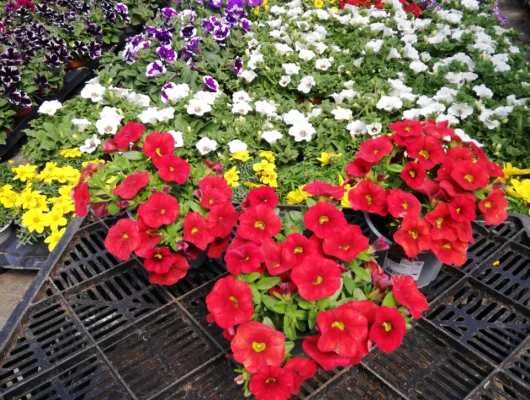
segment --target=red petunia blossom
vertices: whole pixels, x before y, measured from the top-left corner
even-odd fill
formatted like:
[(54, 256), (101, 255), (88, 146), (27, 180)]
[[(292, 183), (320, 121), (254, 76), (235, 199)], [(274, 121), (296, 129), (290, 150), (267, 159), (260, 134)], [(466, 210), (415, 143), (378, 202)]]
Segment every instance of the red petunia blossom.
[(347, 225), (347, 227), (331, 236), (325, 238), (323, 244), (323, 249), (325, 254), (339, 258), (340, 260), (348, 262), (353, 260), (363, 251), (367, 250), (369, 246), (368, 238), (363, 235), (361, 229), (356, 225)]
[(415, 3), (410, 3), (405, 7), (404, 11), (410, 13), (411, 13), (417, 18), (419, 18), (420, 17), (423, 10), (423, 8), (419, 5)]
[(424, 167), (417, 163), (410, 161), (406, 163), (406, 164), (403, 170), (401, 171), (400, 176), (405, 182), (408, 186), (414, 189), (418, 188), (423, 185), (427, 177), (426, 171), (425, 171)]
[(283, 369), (290, 370), (293, 375), (293, 384), (291, 388), (291, 394), (297, 394), (300, 390), (303, 381), (312, 377), (315, 375), (317, 368), (315, 361), (310, 358), (299, 357), (295, 357), (288, 360)]
[(402, 222), (398, 231), (394, 233), (393, 240), (401, 246), (408, 257), (416, 257), (419, 252), (430, 250), (431, 244), (431, 233), (430, 224), (424, 219), (419, 219), (405, 218)]
[(206, 250), (208, 244), (212, 242), (214, 238), (210, 234), (208, 229), (208, 225), (206, 220), (200, 213), (196, 212), (192, 212), (187, 214), (184, 218), (184, 225), (183, 229), (184, 233), (184, 241), (194, 244), (198, 248), (202, 250)]
[(138, 215), (142, 218), (146, 225), (157, 230), (160, 226), (173, 223), (178, 218), (179, 206), (177, 199), (170, 195), (160, 192), (155, 192), (150, 196), (146, 202), (141, 204), (138, 209)]
[(261, 251), (254, 243), (248, 243), (235, 248), (229, 248), (226, 253), (224, 258), (227, 270), (233, 274), (238, 275), (242, 273), (246, 273), (259, 272), (261, 269), (261, 265), (263, 258)]
[(353, 300), (343, 304), (341, 307), (348, 307), (362, 314), (367, 319), (368, 323), (368, 328), (375, 322), (377, 310), (379, 309), (379, 306), (371, 300), (363, 300), (359, 301)]
[(326, 258), (316, 257), (313, 262), (295, 266), (291, 274), (291, 280), (297, 285), (300, 296), (306, 300), (316, 300), (333, 295), (341, 287), (341, 271), (336, 262)]
[(158, 249), (153, 249), (145, 253), (146, 258), (144, 261), (144, 266), (147, 271), (153, 272), (157, 274), (165, 274), (170, 270), (170, 266), (174, 263), (175, 259), (175, 255), (171, 253), (167, 247), (163, 246)]
[(339, 306), (333, 310), (321, 311), (317, 316), (317, 322), (321, 335), (318, 344), (319, 351), (328, 352), (334, 352), (342, 356), (352, 358), (357, 354), (359, 343), (365, 340), (368, 336), (368, 320), (359, 312), (349, 307)]
[(398, 121), (393, 123), (388, 127), (394, 132), (401, 137), (405, 138), (412, 137), (416, 137), (421, 136), (423, 132), (423, 128), (420, 122), (412, 120), (406, 120), (402, 121)]
[(319, 254), (324, 257), (325, 256), (324, 252), (322, 248), (323, 243), (323, 239), (318, 238), (315, 234), (311, 235), (309, 239), (311, 243), (313, 243), (314, 246)]
[(169, 182), (174, 182), (178, 184), (183, 184), (187, 181), (190, 174), (190, 166), (188, 162), (179, 157), (176, 157), (170, 154), (161, 157), (157, 160), (156, 165), (158, 169), (158, 174), (164, 181)]
[(330, 203), (319, 202), (315, 205), (310, 207), (304, 216), (304, 225), (318, 237), (322, 239), (339, 232), (348, 225), (343, 213)]
[(373, 164), (365, 161), (362, 159), (358, 158), (353, 161), (348, 163), (346, 166), (346, 175), (350, 178), (361, 178), (367, 175), (373, 165)]
[(437, 122), (433, 120), (423, 121), (423, 127), (425, 135), (431, 136), (437, 139), (443, 139), (449, 136), (453, 140), (456, 138), (458, 138), (452, 128), (449, 128), (449, 122), (445, 121)]
[(267, 239), (262, 242), (261, 248), (261, 253), (265, 262), (268, 273), (273, 276), (280, 275), (292, 268), (293, 264), (287, 263), (282, 255), (284, 246), (282, 242), (277, 242), (271, 239)]
[(223, 177), (217, 176), (207, 176), (201, 180), (198, 184), (199, 189), (204, 193), (209, 189), (214, 189), (220, 192), (220, 194), (226, 201), (230, 202), (232, 199), (232, 191), (227, 182)]
[(475, 196), (471, 194), (464, 195), (456, 195), (453, 201), (449, 202), (449, 210), (452, 218), (456, 221), (462, 222), (465, 221), (472, 221), (476, 219), (476, 215)]
[(421, 211), (421, 205), (417, 197), (410, 193), (405, 192), (399, 189), (390, 190), (387, 198), (388, 210), (391, 215), (396, 218), (417, 218)]
[(273, 209), (265, 205), (258, 205), (254, 207), (246, 209), (240, 216), (239, 222), (240, 221), (237, 231), (237, 235), (240, 235), (242, 238), (253, 241), (255, 244), (260, 245), (264, 239), (270, 238), (280, 232), (281, 228), (281, 220), (275, 213)]
[(113, 153), (118, 152), (119, 149), (115, 141), (111, 139), (108, 139), (104, 141), (102, 145), (102, 152), (107, 153)]
[(436, 257), (445, 264), (459, 266), (463, 265), (467, 259), (467, 251), (468, 243), (460, 240), (451, 241), (444, 239), (441, 240), (433, 240), (432, 245), (432, 250)]
[(451, 199), (456, 196), (462, 194), (468, 194), (469, 192), (462, 188), (451, 178), (452, 179), (442, 180), (440, 182), (440, 188), (447, 194), (445, 198)]
[(124, 126), (114, 137), (114, 142), (117, 147), (122, 150), (128, 149), (130, 144), (136, 142), (143, 134), (145, 128), (143, 124), (134, 122), (130, 122)]
[(493, 162), (486, 160), (488, 159), (479, 158), (476, 163), (482, 167), (487, 173), (490, 177), (497, 178), (504, 178), (504, 174), (503, 170), (501, 166)]
[(426, 213), (425, 218), (432, 226), (431, 230), (432, 240), (438, 240), (445, 239), (451, 241), (456, 240), (458, 233), (459, 223), (452, 219), (447, 203), (441, 202), (436, 205), (435, 210)]
[(134, 251), (137, 256), (144, 258), (150, 258), (150, 251), (156, 247), (162, 238), (162, 236), (156, 233), (156, 230), (147, 226), (143, 220), (142, 217), (138, 216), (137, 221), (137, 226), (140, 233), (141, 243), (139, 247)]
[(319, 199), (322, 198), (326, 199), (331, 197), (337, 200), (341, 200), (343, 197), (346, 190), (341, 186), (336, 186), (316, 180), (304, 186), (303, 190), (313, 196), (319, 196)]
[(222, 237), (218, 237), (212, 242), (210, 244), (207, 255), (208, 258), (213, 259), (220, 258), (222, 255), (226, 250), (229, 244), (230, 240), (230, 236), (227, 236), (223, 238)]
[(357, 211), (362, 211), (383, 216), (388, 215), (387, 204), (387, 197), (388, 193), (380, 186), (375, 184), (369, 180), (363, 180), (349, 191), (348, 196), (349, 201), (352, 208)]
[(508, 215), (506, 211), (508, 204), (503, 192), (498, 189), (493, 189), (489, 195), (485, 198), (479, 202), (479, 208), (485, 217), (486, 225), (498, 224), (502, 223), (506, 219)]
[(447, 152), (447, 156), (452, 160), (456, 161), (460, 160), (464, 160), (473, 161), (473, 155), (472, 151), (465, 147), (461, 147), (457, 146), (457, 147), (450, 148)]
[(128, 259), (133, 251), (135, 251), (141, 245), (141, 238), (140, 233), (138, 230), (136, 222), (128, 218), (126, 219), (121, 219), (113, 226), (109, 230), (104, 243), (107, 251), (118, 258), (119, 260), (124, 261)]
[(143, 154), (144, 154), (152, 159), (156, 167), (159, 160), (162, 156), (169, 155), (173, 155), (174, 149), (174, 139), (172, 135), (168, 133), (153, 132), (146, 136), (143, 146), (142, 150)]
[(87, 182), (77, 184), (72, 190), (71, 196), (75, 203), (75, 209), (74, 211), (77, 216), (82, 217), (86, 216), (87, 212), (87, 208), (90, 203), (90, 195)]
[(445, 160), (446, 154), (439, 140), (430, 136), (423, 136), (412, 142), (410, 144), (407, 148), (409, 157), (417, 159), (419, 164), (423, 166), (427, 171)]
[(207, 209), (210, 209), (215, 206), (223, 203), (230, 202), (231, 198), (231, 191), (230, 194), (230, 199), (228, 199), (224, 193), (220, 190), (215, 188), (210, 187), (206, 187), (205, 191), (200, 190), (201, 196), (200, 195), (201, 202), (201, 206)]
[(250, 320), (254, 312), (254, 307), (252, 301), (252, 292), (249, 286), (246, 282), (236, 280), (232, 275), (218, 280), (210, 292), (205, 298), (208, 311), (213, 315), (216, 324), (222, 328), (227, 329), (246, 322)]
[(478, 164), (467, 160), (462, 160), (453, 162), (451, 173), (451, 177), (463, 188), (467, 190), (472, 191), (480, 188), (484, 188), (488, 185), (489, 181), (488, 175), (485, 169)]
[(341, 366), (346, 367), (350, 362), (352, 358), (342, 356), (334, 352), (323, 352), (319, 350), (318, 345), (321, 335), (319, 334), (314, 336), (306, 336), (302, 345), (303, 351), (321, 366), (325, 371), (329, 371)]
[(236, 335), (232, 341), (231, 346), (235, 361), (242, 363), (247, 371), (252, 374), (258, 373), (263, 367), (268, 366), (278, 367), (283, 362), (285, 354), (285, 338), (284, 334), (269, 326), (255, 321), (251, 321), (243, 324), (238, 327)]
[(249, 387), (250, 392), (255, 396), (257, 400), (288, 400), (291, 396), (291, 390), (293, 385), (294, 379), (293, 373), (288, 369), (275, 366), (265, 366), (255, 375), (250, 378)]
[(458, 234), (457, 232), (458, 238), (458, 240), (468, 243), (474, 243), (475, 239), (474, 240), (473, 233), (471, 223), (470, 221), (463, 221), (459, 223)]
[(137, 172), (129, 175), (113, 190), (113, 195), (119, 196), (123, 199), (131, 199), (136, 196), (140, 189), (144, 188), (148, 184), (149, 180), (149, 176), (148, 172)]
[(391, 277), (393, 287), (392, 292), (398, 303), (406, 307), (412, 315), (414, 319), (419, 319), (424, 311), (428, 310), (428, 304), (424, 295), (418, 290), (416, 281), (410, 276), (399, 276), (395, 275)]
[(381, 351), (389, 353), (392, 352), (401, 345), (403, 338), (406, 333), (406, 323), (404, 318), (397, 309), (383, 306), (378, 309), (376, 316), (376, 320), (370, 330), (370, 338), (378, 347)]
[(235, 208), (231, 203), (225, 202), (212, 207), (208, 215), (208, 232), (214, 237), (225, 237), (229, 235), (237, 223), (238, 217), (238, 213)]
[(279, 199), (275, 191), (272, 187), (266, 186), (255, 188), (248, 192), (247, 197), (243, 200), (242, 205), (244, 202), (244, 208), (253, 207), (261, 204), (266, 205), (273, 208), (279, 203)]
[(175, 284), (186, 275), (189, 269), (189, 265), (187, 259), (183, 256), (179, 254), (175, 255), (174, 263), (170, 267), (169, 271), (165, 274), (161, 274), (151, 273), (149, 279), (151, 284), (165, 285), (169, 286)]
[(357, 154), (356, 153), (356, 158), (360, 158), (367, 162), (374, 164), (378, 162), (386, 155), (390, 154), (393, 150), (393, 146), (390, 140), (387, 136), (380, 136), (380, 137), (369, 139), (364, 142), (361, 145)]
[(420, 187), (416, 188), (417, 191), (426, 195), (431, 199), (435, 200), (448, 201), (447, 194), (442, 189), (438, 183), (430, 180), (425, 180), (423, 184)]
[(313, 243), (303, 235), (299, 233), (290, 233), (283, 244), (282, 260), (282, 264), (292, 267), (308, 261), (310, 262), (313, 257), (317, 256), (317, 251)]

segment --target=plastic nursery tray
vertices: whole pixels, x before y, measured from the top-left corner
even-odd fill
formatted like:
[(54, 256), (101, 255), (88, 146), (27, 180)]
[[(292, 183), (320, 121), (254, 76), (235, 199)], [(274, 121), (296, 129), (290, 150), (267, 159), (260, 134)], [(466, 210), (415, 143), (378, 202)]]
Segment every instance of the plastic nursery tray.
[[(217, 326), (207, 323), (205, 297), (217, 279), (227, 273), (220, 261), (212, 260), (193, 270), (177, 284), (167, 288), (149, 284), (147, 274), (137, 258), (122, 263), (106, 252), (103, 242), (107, 231), (116, 219), (98, 220), (89, 216), (85, 220), (75, 219), (61, 241), (44, 265), (27, 294), (0, 334), (0, 398), (7, 400), (24, 399), (243, 399), (243, 389), (234, 382), (233, 364), (225, 357), (230, 347)], [(489, 229), (474, 223), (475, 244), (469, 248), (469, 262), (460, 269), (445, 267), (437, 279), (424, 290), (431, 304), (429, 310), (405, 338), (402, 346), (390, 355), (375, 349), (360, 365), (328, 371), (319, 370), (315, 376), (303, 384), (297, 399), (341, 400), (354, 399), (424, 399), (447, 400), (474, 399), (528, 399), (530, 391), (530, 305), (528, 292), (530, 288), (530, 241), (527, 216), (512, 215), (506, 223)], [(367, 229), (362, 214), (350, 213), (347, 218)]]

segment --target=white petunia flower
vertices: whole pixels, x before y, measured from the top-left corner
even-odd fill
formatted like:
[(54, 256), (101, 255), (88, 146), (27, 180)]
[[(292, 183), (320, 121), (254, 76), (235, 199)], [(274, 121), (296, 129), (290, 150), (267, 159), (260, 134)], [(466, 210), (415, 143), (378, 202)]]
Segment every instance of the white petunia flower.
[(303, 123), (307, 123), (307, 120), (304, 114), (297, 110), (290, 110), (289, 112), (282, 115), (282, 117), (284, 121), (287, 125), (293, 125)]
[(412, 61), (409, 66), (410, 69), (417, 73), (423, 72), (427, 70), (428, 70), (428, 66), (421, 61), (417, 60), (416, 61)]
[(252, 99), (248, 94), (247, 92), (243, 91), (236, 91), (238, 92), (234, 92), (232, 96), (232, 100), (234, 104), (243, 102), (247, 102), (252, 101)]
[(90, 84), (87, 84), (82, 90), (80, 94), (82, 98), (89, 99), (93, 102), (96, 103), (101, 103), (103, 99), (103, 96), (106, 90), (106, 88), (98, 83), (94, 83)]
[(211, 106), (212, 105), (214, 104), (216, 100), (219, 96), (221, 92), (212, 92), (200, 91), (196, 93), (195, 93), (192, 99), (193, 100), (197, 100), (205, 103)]
[(334, 114), (335, 120), (340, 121), (345, 121), (349, 120), (352, 116), (352, 111), (350, 110), (339, 107), (331, 111), (332, 116)]
[(260, 100), (262, 101), (257, 101), (255, 102), (255, 106), (256, 112), (270, 117), (275, 115), (276, 113), (276, 105), (271, 101), (266, 101)]
[(436, 94), (433, 98), (434, 100), (447, 102), (448, 103), (453, 103), (455, 99), (458, 92), (457, 90), (450, 88), (446, 87), (442, 87), (442, 88), (438, 90)]
[(272, 144), (276, 142), (282, 138), (283, 136), (279, 131), (275, 130), (271, 130), (269, 131), (264, 131), (261, 136), (261, 138), (270, 144)]
[(481, 113), (479, 117), (479, 120), (483, 122), (486, 127), (491, 130), (492, 130), (496, 128), (501, 124), (498, 120), (494, 119), (496, 113), (492, 110), (486, 109), (485, 108), (481, 110)]
[(217, 142), (214, 140), (210, 139), (206, 137), (203, 137), (197, 142), (196, 147), (199, 151), (201, 155), (205, 155), (217, 149)]
[[(178, 101), (187, 97), (190, 93), (190, 89), (188, 84), (185, 83), (181, 84), (175, 84), (170, 88), (164, 90), (167, 97), (167, 101), (174, 105)], [(165, 99), (162, 96), (163, 103)]]
[(183, 133), (183, 132), (171, 130), (168, 130), (167, 133), (171, 134), (171, 135), (174, 139), (174, 147), (177, 148), (182, 147), (184, 146)]
[(315, 65), (316, 69), (323, 71), (324, 71), (328, 70), (331, 66), (334, 59), (332, 58), (322, 58), (316, 60)]
[(322, 111), (322, 109), (317, 107), (315, 108), (314, 108), (307, 114), (307, 118), (309, 119), (319, 117), (321, 115)]
[(289, 135), (293, 136), (295, 141), (298, 142), (304, 141), (308, 142), (312, 140), (312, 136), (316, 131), (310, 123), (300, 123), (293, 126), (289, 129)]
[(399, 97), (393, 96), (382, 96), (376, 105), (376, 108), (385, 110), (386, 111), (391, 111), (395, 109), (399, 109), (403, 107), (403, 103)]
[(300, 70), (300, 68), (297, 64), (293, 63), (286, 63), (281, 65), (287, 75), (291, 76), (292, 75), (298, 74)]
[(135, 105), (142, 108), (146, 108), (149, 107), (150, 103), (150, 97), (146, 95), (145, 95), (132, 92), (126, 96), (127, 101), (133, 105)]
[(376, 53), (380, 51), (383, 45), (384, 41), (380, 39), (372, 39), (367, 43), (365, 47), (367, 50), (371, 50), (372, 52)]
[(253, 71), (249, 70), (245, 70), (241, 72), (240, 77), (244, 79), (248, 82), (252, 82), (258, 75)]
[(465, 103), (455, 103), (448, 109), (448, 113), (461, 119), (465, 119), (473, 113), (473, 107)]
[(479, 97), (483, 97), (492, 98), (493, 96), (493, 92), (483, 84), (477, 86), (474, 86), (472, 89), (476, 94)]
[(361, 135), (367, 132), (367, 128), (366, 124), (359, 120), (355, 120), (355, 121), (350, 122), (346, 127), (349, 132), (353, 136)]
[(208, 113), (212, 110), (211, 106), (198, 99), (191, 99), (187, 107), (187, 112), (189, 115), (193, 115), (202, 116), (206, 113)]
[(105, 119), (100, 119), (96, 121), (96, 125), (95, 125), (97, 130), (100, 135), (111, 134), (113, 135), (116, 134), (118, 127), (119, 121), (114, 118), (107, 118)]
[(303, 49), (299, 51), (299, 58), (305, 61), (309, 61), (313, 59), (316, 55), (316, 53), (310, 50), (304, 49)]
[(374, 136), (375, 136), (381, 133), (382, 128), (382, 124), (378, 122), (374, 122), (374, 123), (366, 125), (366, 129), (369, 135)]
[(468, 135), (461, 129), (455, 129), (454, 131), (457, 136), (463, 141), (461, 142), (470, 143), (468, 142), (474, 143), (478, 148), (483, 147), (483, 144), (473, 139)]
[(158, 108), (154, 107), (149, 107), (137, 116), (140, 120), (142, 123), (146, 124), (147, 123), (155, 125), (158, 121), (158, 112), (159, 112)]
[(316, 83), (314, 78), (311, 76), (306, 76), (301, 79), (300, 83), (297, 88), (299, 91), (306, 94), (310, 92), (313, 87)]
[(229, 142), (226, 144), (229, 146), (229, 150), (231, 154), (241, 151), (247, 150), (248, 147), (247, 144), (241, 141), (236, 139)]
[(92, 125), (92, 123), (88, 120), (84, 118), (82, 119), (73, 119), (71, 120), (72, 124), (76, 126), (79, 131), (80, 132), (84, 132), (88, 127)]
[(241, 103), (236, 103), (232, 105), (232, 113), (234, 114), (245, 115), (249, 114), (247, 113), (253, 110), (249, 103), (245, 102), (239, 102)]
[(84, 144), (79, 147), (79, 150), (83, 153), (85, 153), (90, 154), (94, 152), (101, 143), (101, 140), (98, 139), (97, 135), (93, 134), (91, 138), (85, 140)]
[(44, 101), (39, 108), (38, 111), (39, 114), (43, 114), (51, 116), (55, 115), (56, 111), (62, 108), (62, 104), (58, 101), (57, 100), (53, 100), (51, 101)]
[(166, 108), (158, 111), (156, 117), (159, 122), (167, 122), (172, 119), (174, 118), (175, 109), (170, 107), (171, 108)]
[(291, 77), (289, 75), (285, 75), (283, 76), (282, 76), (279, 82), (279, 85), (283, 87), (285, 87), (291, 83)]
[(285, 44), (281, 43), (276, 43), (275, 46), (276, 51), (281, 55), (283, 55), (288, 54), (293, 52), (293, 49), (289, 46)]

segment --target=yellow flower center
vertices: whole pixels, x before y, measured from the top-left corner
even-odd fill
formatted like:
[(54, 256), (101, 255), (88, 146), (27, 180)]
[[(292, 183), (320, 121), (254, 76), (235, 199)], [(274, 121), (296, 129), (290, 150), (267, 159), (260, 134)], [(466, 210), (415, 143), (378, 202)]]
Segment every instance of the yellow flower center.
[(372, 196), (370, 195), (366, 195), (365, 197), (369, 205), (373, 204), (372, 203)]
[(403, 129), (407, 132), (410, 132), (411, 131), (411, 127), (408, 126)]
[(463, 177), (468, 181), (468, 182), (473, 183), (475, 178), (474, 177), (473, 175), (468, 174)]
[(410, 170), (412, 171), (409, 171), (409, 176), (413, 178), (416, 176), (416, 172), (414, 170)]
[(263, 352), (266, 348), (266, 343), (254, 342), (253, 341), (252, 346), (253, 350), (258, 353)]
[(321, 284), (323, 280), (322, 276), (319, 275), (315, 281), (314, 280), (313, 285), (317, 285)]
[(487, 208), (491, 208), (492, 205), (490, 201), (486, 201), (484, 205), (486, 209)]
[(456, 208), (456, 213), (459, 214), (460, 214), (461, 210), (461, 207), (457, 207), (459, 208)]
[(265, 229), (265, 225), (263, 221), (256, 221), (254, 225), (254, 227), (259, 229), (263, 230)]
[(160, 215), (164, 215), (165, 213), (165, 209), (163, 209), (160, 211)]
[(198, 229), (197, 227), (193, 227), (191, 230), (191, 234), (194, 235), (197, 231), (198, 233)]
[(160, 254), (158, 253), (154, 255), (154, 258), (158, 259), (159, 260), (160, 260), (164, 257)]
[(452, 248), (450, 243), (447, 243), (443, 245), (442, 248), (446, 249), (450, 249)]
[(123, 239), (128, 239), (129, 237), (127, 233), (124, 233), (122, 236)]
[(443, 218), (439, 218), (434, 222), (436, 222), (436, 226), (439, 228), (441, 228), (444, 221), (444, 219)]
[(238, 305), (238, 299), (234, 296), (230, 296), (229, 299), (234, 305), (237, 309)]
[(213, 200), (211, 199), (209, 199), (208, 203), (211, 204), (213, 204)]
[(415, 230), (410, 230), (408, 231), (409, 233), (413, 238), (413, 239), (417, 239), (419, 235), (417, 231)]
[(419, 152), (419, 156), (420, 154), (425, 160), (429, 159), (429, 152), (426, 150), (422, 150)]
[(326, 216), (321, 216), (319, 219), (319, 224), (321, 224), (321, 225), (327, 222), (329, 222), (329, 218)]
[(389, 322), (383, 322), (382, 325), (386, 332), (390, 332), (392, 329), (392, 324)]
[(403, 210), (404, 208), (405, 210), (409, 208), (409, 204), (407, 203), (402, 203)]
[(294, 254), (304, 253), (303, 252), (303, 248), (300, 246), (296, 246), (294, 250)]
[(174, 170), (174, 168), (170, 166), (169, 168), (170, 172), (173, 172)]
[(345, 325), (343, 321), (334, 321), (331, 326), (333, 328), (337, 328), (341, 330), (342, 331), (344, 331)]
[(156, 147), (155, 152), (160, 158), (162, 156), (161, 152), (159, 148), (157, 148)]
[(271, 383), (275, 383), (276, 381), (276, 379), (271, 377), (269, 378), (264, 382), (267, 384)]

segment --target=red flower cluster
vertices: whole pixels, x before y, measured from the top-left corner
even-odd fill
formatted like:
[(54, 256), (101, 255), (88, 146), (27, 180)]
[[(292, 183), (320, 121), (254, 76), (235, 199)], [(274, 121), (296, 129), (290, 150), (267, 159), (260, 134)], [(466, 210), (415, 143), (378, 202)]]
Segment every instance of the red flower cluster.
[[(362, 144), (353, 162), (347, 164), (346, 171), (350, 182), (359, 182), (348, 192), (348, 199), (353, 209), (384, 216), (389, 215), (401, 221), (393, 237), (395, 242), (401, 246), (407, 256), (412, 258), (424, 251), (432, 251), (442, 262), (459, 266), (465, 263), (468, 243), (473, 241), (471, 225), (477, 214), (477, 204), (488, 225), (500, 223), (506, 219), (507, 202), (502, 191), (493, 187), (493, 180), (504, 175), (501, 168), (488, 160), (484, 152), (472, 142), (463, 142), (445, 122), (404, 120), (390, 124), (393, 135), (369, 139)], [(399, 177), (393, 176), (398, 170)]]
[[(358, 7), (370, 7), (374, 6), (378, 9), (384, 9), (384, 2), (381, 0), (339, 0), (338, 4), (342, 10), (346, 5), (350, 5)], [(421, 6), (411, 1), (404, 0), (400, 0), (400, 3), (404, 5), (404, 11), (413, 14), (415, 18), (419, 18), (423, 9)]]

